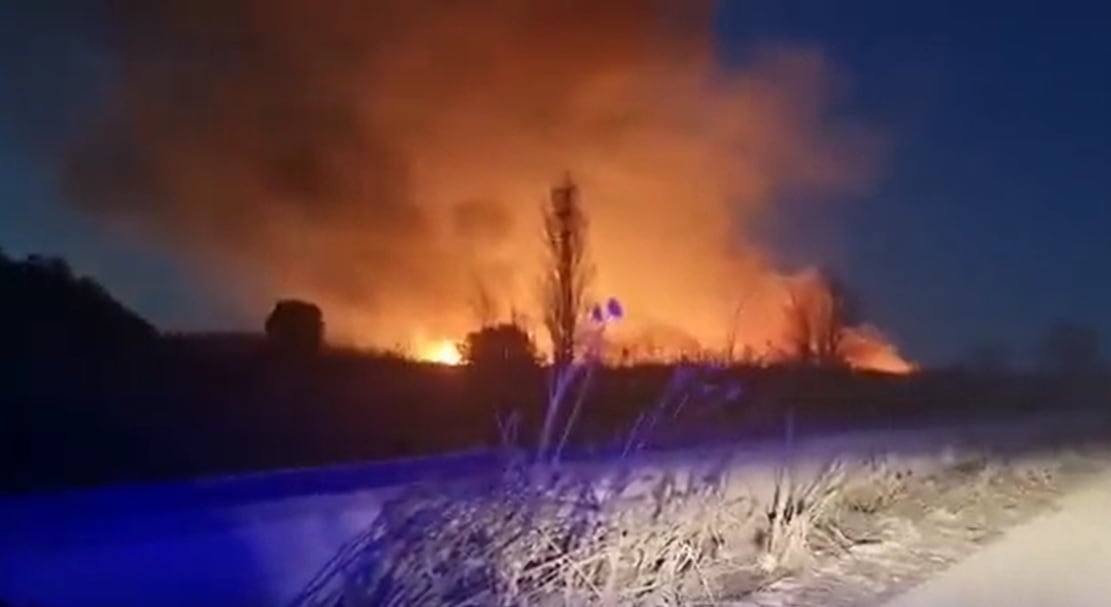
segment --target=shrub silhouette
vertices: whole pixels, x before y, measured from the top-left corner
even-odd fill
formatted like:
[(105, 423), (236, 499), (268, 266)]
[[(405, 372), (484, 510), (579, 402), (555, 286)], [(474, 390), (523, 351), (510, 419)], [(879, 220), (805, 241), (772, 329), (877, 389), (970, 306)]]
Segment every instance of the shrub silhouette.
[(286, 299), (278, 301), (266, 320), (265, 331), (272, 346), (281, 351), (296, 353), (314, 353), (321, 349), (324, 339), (324, 324), (322, 310), (315, 304), (300, 300)]
[[(465, 365), (467, 391), (472, 402), (480, 403), (492, 409), (497, 419), (520, 414), (524, 431), (531, 434), (538, 421), (540, 391), (535, 390), (542, 385), (538, 354), (534, 343), (529, 334), (519, 325), (511, 321), (485, 326), (468, 334), (459, 346)], [(500, 440), (492, 435), (488, 440)]]
[(467, 335), (461, 347), (462, 358), (469, 366), (486, 370), (510, 370), (536, 366), (538, 362), (536, 347), (527, 332), (515, 323), (501, 323), (483, 327)]

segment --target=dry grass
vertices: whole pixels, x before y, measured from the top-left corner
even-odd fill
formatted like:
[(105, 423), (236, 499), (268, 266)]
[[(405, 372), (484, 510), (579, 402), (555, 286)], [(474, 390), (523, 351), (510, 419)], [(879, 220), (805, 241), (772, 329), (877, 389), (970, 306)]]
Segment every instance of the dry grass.
[[(837, 460), (806, 478), (783, 468), (763, 494), (730, 481), (730, 467), (724, 464), (701, 476), (672, 471), (637, 475), (618, 469), (595, 475), (567, 473), (559, 469), (514, 465), (500, 476), (451, 488), (413, 487), (385, 505), (376, 524), (347, 548), (296, 604), (308, 606), (562, 606), (707, 605), (749, 594), (807, 567), (816, 553), (845, 550), (854, 543), (839, 528), (840, 517), (859, 503), (848, 492), (847, 467)], [(887, 484), (873, 488), (873, 495), (885, 495)], [(871, 478), (889, 484), (887, 476), (875, 473)]]
[[(500, 474), (450, 487), (411, 487), (386, 504), (375, 525), (349, 546), (297, 602), (296, 606), (536, 606), (777, 605), (861, 605), (922, 577), (976, 548), (982, 541), (1038, 509), (1054, 489), (1058, 457), (1028, 462), (988, 456), (977, 449), (956, 457), (841, 457), (815, 468), (816, 460), (769, 470), (743, 462), (722, 462), (697, 474), (693, 465), (667, 469), (633, 468), (621, 459), (609, 467), (571, 467), (515, 463)], [(1089, 469), (1077, 465), (1076, 478)]]
[(835, 460), (807, 482), (800, 482), (786, 469), (777, 470), (772, 495), (763, 513), (768, 526), (759, 539), (762, 546), (761, 567), (768, 572), (794, 572), (805, 566), (815, 550), (843, 550), (851, 544), (838, 529), (836, 523), (838, 511), (844, 504), (846, 482), (844, 466), (840, 460)]
[(867, 514), (876, 514), (891, 506), (894, 501), (904, 494), (912, 475), (911, 470), (895, 468), (888, 458), (873, 455), (866, 458), (862, 464), (846, 482), (843, 493), (843, 504), (852, 511)]

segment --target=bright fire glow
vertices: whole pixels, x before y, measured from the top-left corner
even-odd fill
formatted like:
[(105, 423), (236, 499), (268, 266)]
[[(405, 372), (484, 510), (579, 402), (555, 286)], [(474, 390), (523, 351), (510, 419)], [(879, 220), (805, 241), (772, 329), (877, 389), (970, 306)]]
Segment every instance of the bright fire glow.
[(422, 361), (445, 365), (456, 366), (462, 363), (462, 355), (456, 343), (450, 340), (439, 340), (425, 345), (418, 349), (417, 358)]

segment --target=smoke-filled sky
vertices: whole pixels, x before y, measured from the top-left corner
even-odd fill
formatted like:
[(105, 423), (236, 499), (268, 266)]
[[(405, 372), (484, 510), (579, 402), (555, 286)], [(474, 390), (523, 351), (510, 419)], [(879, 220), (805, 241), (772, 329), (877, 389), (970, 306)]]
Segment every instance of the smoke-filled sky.
[(5, 14), (0, 27), (0, 160), (0, 246), (9, 251), (61, 253), (159, 324), (172, 328), (254, 328), (277, 296), (301, 296), (321, 302), (333, 334), (382, 343), (455, 335), (475, 322), (469, 303), (480, 283), (505, 307), (528, 310), (535, 303), (539, 208), (549, 185), (571, 170), (583, 186), (600, 290), (620, 296), (645, 330), (713, 342), (743, 300), (742, 330), (756, 343), (775, 333), (777, 271), (815, 264), (833, 265), (858, 292), (872, 320), (913, 357), (930, 363), (952, 358), (977, 341), (996, 338), (1022, 348), (1057, 317), (1105, 324), (1111, 293), (1098, 277), (1111, 255), (1105, 167), (1111, 164), (1106, 57), (1111, 49), (1091, 18), (1056, 7), (1056, 17), (957, 5), (911, 8), (870, 1), (827, 5), (814, 0), (703, 3), (677, 0), (409, 1), (179, 1), (158, 2), (74, 3)]

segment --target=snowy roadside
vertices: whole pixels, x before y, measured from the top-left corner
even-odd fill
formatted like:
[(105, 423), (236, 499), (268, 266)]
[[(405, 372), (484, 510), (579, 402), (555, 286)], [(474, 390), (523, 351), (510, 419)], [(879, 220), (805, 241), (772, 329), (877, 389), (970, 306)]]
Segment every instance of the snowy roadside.
[[(1108, 426), (1089, 419), (1084, 427), (1064, 425), (1059, 418), (1031, 426), (996, 427), (990, 431), (873, 436), (885, 440), (817, 441), (789, 448), (715, 450), (639, 457), (632, 466), (600, 462), (560, 467), (558, 483), (530, 473), (525, 485), (485, 485), (456, 493), (441, 488), (407, 493), (337, 561), (338, 568), (314, 578), (313, 590), (296, 605), (378, 605), (387, 592), (390, 603), (407, 604), (420, 595), (425, 603), (441, 593), (477, 592), (473, 599), (511, 604), (652, 605), (735, 605), (748, 607), (878, 605), (973, 552), (992, 537), (1050, 508), (1056, 499), (1111, 463), (1111, 458), (1100, 442)], [(436, 560), (446, 554), (470, 554), (468, 568)], [(484, 529), (482, 538), (472, 536), (473, 529)]]
[[(447, 457), (214, 479), (166, 486), (119, 488), (0, 501), (0, 597), (58, 607), (137, 604), (186, 605), (282, 605), (347, 540), (372, 522), (384, 501), (414, 480), (462, 479), (497, 465), (497, 458), (486, 452)], [(642, 472), (669, 470), (685, 473), (729, 459), (732, 476), (756, 494), (767, 494), (776, 467), (791, 457), (802, 468), (815, 468), (830, 457), (884, 454), (890, 465), (927, 476), (949, 457), (959, 461), (985, 445), (1025, 450), (1055, 436), (1062, 440), (1098, 434), (1106, 426), (1091, 418), (1071, 418), (1017, 420), (1012, 424), (896, 432), (867, 432), (805, 439), (789, 449), (780, 441), (639, 454), (629, 464)], [(883, 574), (922, 566), (911, 545), (907, 564), (884, 567), (884, 558), (893, 563), (898, 552), (879, 554), (880, 547), (893, 549), (905, 544), (868, 542), (852, 548), (851, 555), (865, 573), (854, 573), (836, 560), (819, 561), (811, 570), (819, 579), (824, 571), (846, 571), (847, 578), (885, 579)], [(1018, 513), (1025, 517), (1059, 494), (1083, 470), (1065, 465), (1050, 485), (1024, 484)], [(784, 579), (745, 600), (771, 600), (793, 588), (803, 597), (801, 580)], [(581, 459), (566, 467), (590, 475), (604, 474), (608, 463)], [(979, 547), (974, 542), (964, 553), (951, 547), (935, 550), (947, 563)], [(957, 504), (965, 483), (948, 488)], [(837, 605), (821, 601), (754, 604)], [(937, 501), (937, 495), (923, 495), (921, 501)], [(875, 597), (890, 596), (890, 592), (871, 592)], [(70, 583), (53, 583), (61, 576)]]
[(1054, 510), (1012, 531), (949, 570), (890, 602), (886, 607), (932, 607), (938, 605), (958, 607), (1039, 607), (1047, 605), (1068, 605), (1072, 607), (1101, 607), (1108, 604), (1111, 596), (1111, 534), (1107, 529), (1111, 521), (1111, 468), (1107, 468), (1080, 488), (1061, 499)]
[[(1064, 600), (1105, 581), (1111, 566), (1111, 548), (1104, 530), (1111, 514), (1111, 450), (1102, 445), (1063, 445), (1053, 450), (1014, 458), (990, 453), (954, 460), (938, 472), (909, 484), (905, 493), (862, 525), (875, 536), (843, 554), (824, 557), (807, 571), (751, 594), (718, 604), (739, 607), (923, 607), (941, 605), (956, 607), (992, 607), (996, 605), (1106, 605), (1106, 594), (1086, 595), (1088, 602)], [(1081, 582), (1075, 573), (1083, 569), (1103, 572)]]

